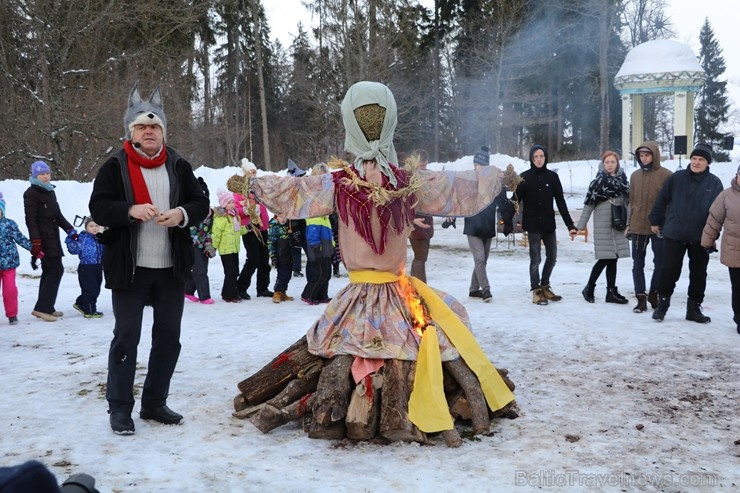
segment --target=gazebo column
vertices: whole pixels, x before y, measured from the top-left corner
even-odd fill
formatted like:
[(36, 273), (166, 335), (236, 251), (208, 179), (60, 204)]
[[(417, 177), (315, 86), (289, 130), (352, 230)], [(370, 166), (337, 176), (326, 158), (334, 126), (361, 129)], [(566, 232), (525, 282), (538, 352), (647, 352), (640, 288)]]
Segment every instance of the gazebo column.
[(644, 125), (643, 96), (640, 94), (634, 94), (632, 97), (632, 147), (631, 151), (643, 142), (644, 138)]
[(687, 130), (687, 151), (690, 152), (693, 150), (694, 144), (694, 130), (695, 114), (694, 110), (695, 94), (694, 92), (688, 91), (686, 94), (686, 112), (685, 123)]
[(625, 164), (629, 158), (631, 150), (633, 146), (630, 139), (632, 108), (631, 101), (633, 97), (629, 94), (624, 94), (621, 96), (622, 104), (622, 158)]
[(674, 136), (687, 136), (687, 149), (693, 148), (693, 111), (688, 111), (688, 100), (691, 99), (693, 109), (693, 95), (685, 91), (674, 92)]

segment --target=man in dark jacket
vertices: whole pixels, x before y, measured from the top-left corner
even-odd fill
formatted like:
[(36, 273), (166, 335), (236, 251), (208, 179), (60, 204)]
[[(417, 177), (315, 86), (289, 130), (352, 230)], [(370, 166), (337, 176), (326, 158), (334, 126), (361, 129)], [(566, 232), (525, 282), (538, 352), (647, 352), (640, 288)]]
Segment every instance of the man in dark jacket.
[(723, 189), (721, 180), (709, 172), (712, 149), (708, 144), (700, 143), (692, 151), (690, 164), (687, 169), (676, 171), (666, 182), (657, 197), (649, 217), (652, 233), (663, 235), (664, 241), (663, 251), (664, 257), (664, 264), (659, 286), (659, 304), (651, 318), (662, 322), (670, 305), (670, 300), (681, 273), (684, 255), (688, 252), (689, 262), (689, 281), (686, 319), (700, 323), (710, 323), (711, 318), (703, 315), (701, 308), (705, 293), (707, 269), (709, 255), (701, 245), (701, 237), (710, 206)]
[(150, 304), (153, 308), (152, 344), (147, 373), (141, 397), (140, 418), (168, 424), (179, 424), (183, 417), (166, 406), (170, 383), (180, 352), (180, 332), (183, 309), (185, 285), (193, 263), (193, 251), (189, 228), (202, 222), (208, 214), (209, 203), (192, 171), (190, 164), (164, 143), (166, 136), (166, 121), (158, 87), (147, 102), (142, 100), (136, 85), (131, 93), (124, 123), (127, 138), (123, 148), (102, 166), (95, 180), (89, 206), (92, 215), (97, 223), (108, 228), (101, 242), (106, 245), (103, 261), (106, 287), (111, 289), (115, 326), (109, 353), (107, 388), (111, 428), (117, 434), (133, 434), (135, 429), (131, 414), (134, 405), (133, 388), (144, 306)]
[[(557, 248), (556, 227), (553, 203), (555, 201), (561, 216), (569, 231), (573, 234), (577, 232), (568, 210), (559, 176), (547, 168), (548, 157), (545, 149), (542, 145), (533, 145), (529, 151), (530, 169), (521, 173), (522, 182), (518, 186), (516, 192), (519, 201), (522, 205), (522, 227), (528, 234), (530, 261), (530, 281), (533, 294), (533, 304), (546, 305), (551, 301), (560, 301), (562, 297), (554, 294), (550, 287), (550, 277), (557, 258)], [(540, 277), (539, 267), (541, 260), (541, 245), (544, 241), (546, 258)]]

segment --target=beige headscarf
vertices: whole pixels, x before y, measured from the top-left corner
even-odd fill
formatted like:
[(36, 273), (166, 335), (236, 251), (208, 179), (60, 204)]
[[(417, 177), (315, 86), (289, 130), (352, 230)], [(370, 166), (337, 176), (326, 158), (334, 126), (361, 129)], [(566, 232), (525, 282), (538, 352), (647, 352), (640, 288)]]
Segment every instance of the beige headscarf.
[[(368, 160), (375, 160), (380, 170), (389, 180), (393, 187), (397, 187), (397, 181), (389, 166), (389, 162), (397, 164), (397, 157), (393, 142), (393, 138), (397, 122), (397, 107), (392, 93), (387, 86), (377, 82), (361, 81), (351, 86), (345, 96), (341, 108), (344, 125), (346, 131), (345, 144), (345, 150), (355, 156), (354, 165), (361, 177), (365, 177), (363, 161)], [(368, 142), (355, 117), (354, 109), (371, 104), (377, 104), (385, 109), (384, 121), (379, 140)]]

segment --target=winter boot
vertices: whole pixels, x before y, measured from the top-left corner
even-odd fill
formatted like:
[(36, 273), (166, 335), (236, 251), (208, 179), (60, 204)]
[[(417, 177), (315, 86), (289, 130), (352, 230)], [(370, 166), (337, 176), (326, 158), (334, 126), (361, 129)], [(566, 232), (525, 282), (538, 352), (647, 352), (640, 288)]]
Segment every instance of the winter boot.
[(280, 303), (282, 300), (282, 292), (279, 291), (275, 291), (272, 297), (273, 304), (274, 303)]
[(553, 293), (551, 289), (549, 284), (545, 284), (540, 286), (542, 290), (543, 294), (548, 301), (549, 302), (554, 302), (562, 300), (562, 296), (557, 295)]
[(595, 284), (587, 284), (585, 288), (582, 290), (582, 294), (586, 302), (593, 303), (595, 302), (595, 297), (594, 292), (595, 288)]
[(703, 315), (700, 303), (688, 298), (687, 303), (686, 320), (694, 321), (698, 323), (711, 323), (711, 318)]
[(652, 314), (652, 318), (657, 321), (663, 321), (668, 309), (670, 306), (670, 297), (660, 296), (658, 306)]
[(629, 302), (626, 298), (619, 293), (617, 287), (607, 287), (607, 293), (605, 298), (605, 302), (610, 303), (624, 304), (628, 304)]
[(533, 303), (539, 305), (547, 305), (548, 301), (543, 292), (542, 288), (537, 288), (532, 291), (533, 293)]
[(284, 292), (280, 292), (280, 301), (293, 301), (294, 299), (293, 297), (289, 296)]
[(659, 304), (659, 294), (657, 290), (650, 290), (647, 296), (647, 300), (650, 305), (652, 309), (654, 309), (658, 308)]
[(636, 294), (637, 301), (637, 305), (633, 308), (633, 312), (637, 313), (641, 313), (647, 311), (647, 294), (643, 293)]

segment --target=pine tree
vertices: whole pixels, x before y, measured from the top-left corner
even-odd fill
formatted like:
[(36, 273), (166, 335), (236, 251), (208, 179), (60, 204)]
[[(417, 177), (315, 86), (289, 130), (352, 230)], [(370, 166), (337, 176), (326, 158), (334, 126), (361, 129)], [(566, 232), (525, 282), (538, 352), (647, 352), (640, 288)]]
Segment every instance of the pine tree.
[[(698, 142), (706, 142), (712, 144), (719, 144), (725, 135), (720, 131), (721, 127), (727, 123), (729, 106), (726, 87), (727, 82), (719, 80), (726, 68), (725, 60), (722, 55), (722, 50), (714, 37), (714, 33), (710, 26), (708, 19), (705, 20), (700, 33), (700, 63), (705, 73), (705, 82), (700, 93), (696, 113), (695, 133)], [(714, 160), (719, 161), (729, 161), (729, 155), (724, 152), (718, 152), (715, 145)]]

